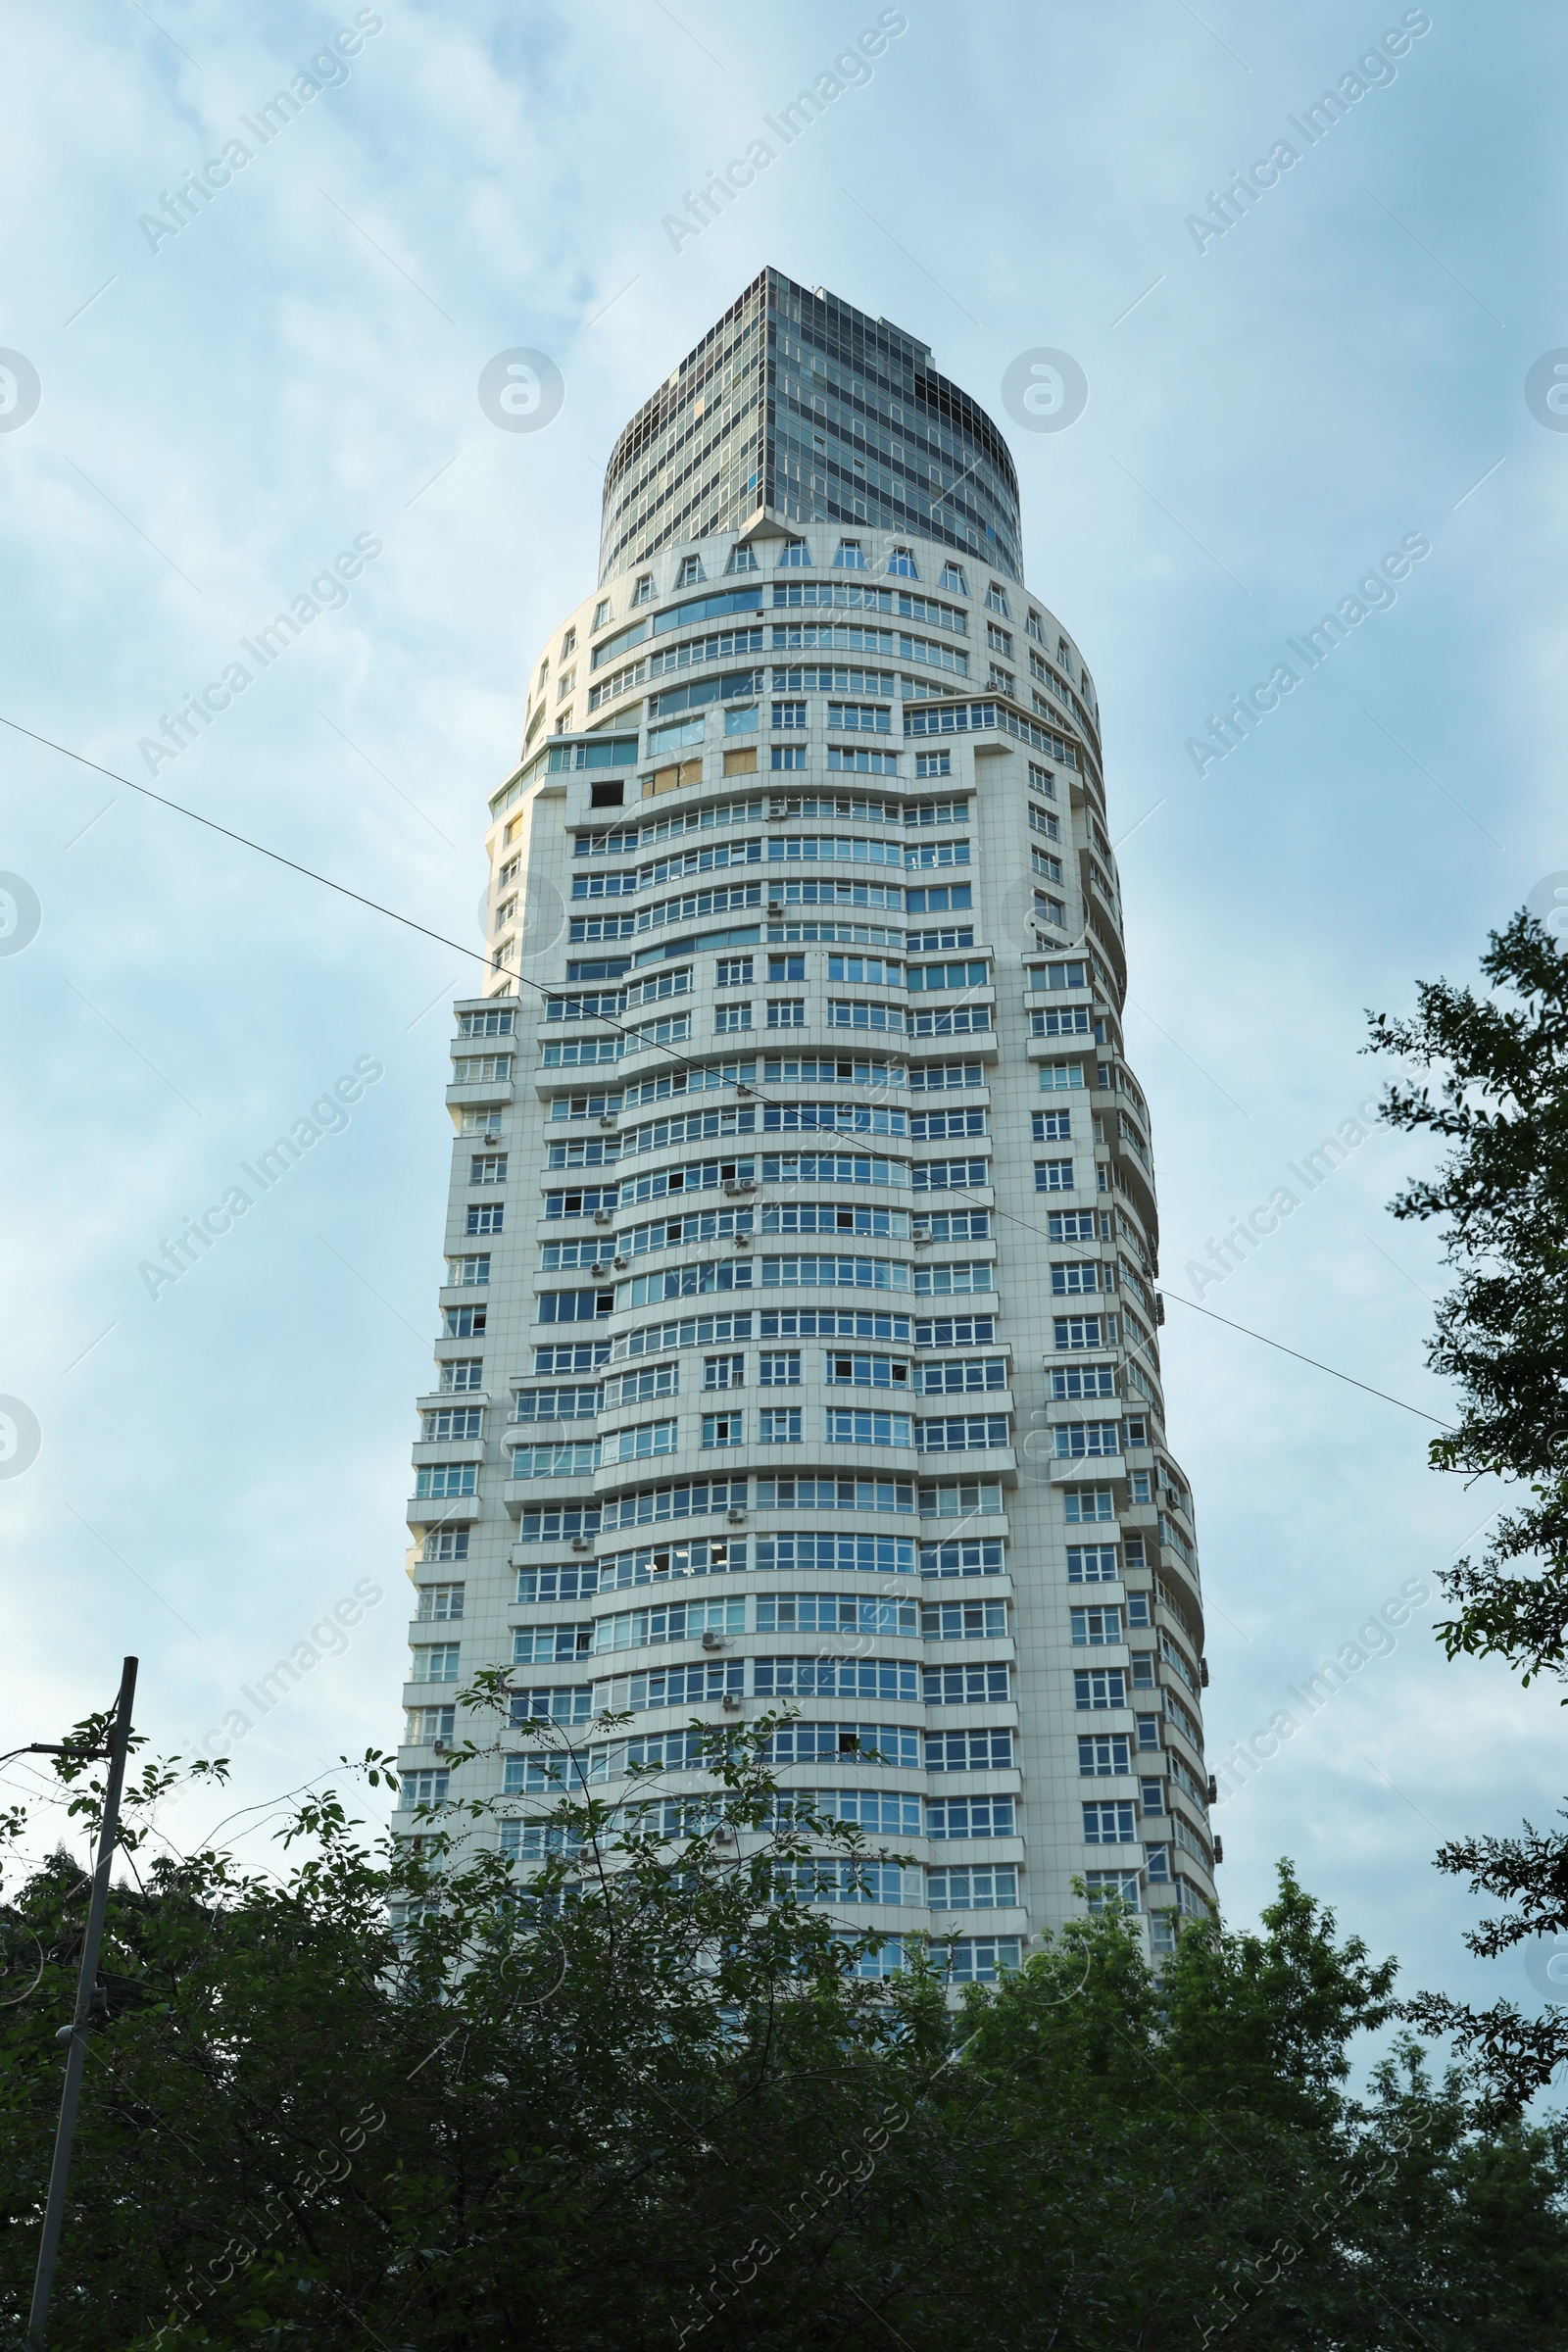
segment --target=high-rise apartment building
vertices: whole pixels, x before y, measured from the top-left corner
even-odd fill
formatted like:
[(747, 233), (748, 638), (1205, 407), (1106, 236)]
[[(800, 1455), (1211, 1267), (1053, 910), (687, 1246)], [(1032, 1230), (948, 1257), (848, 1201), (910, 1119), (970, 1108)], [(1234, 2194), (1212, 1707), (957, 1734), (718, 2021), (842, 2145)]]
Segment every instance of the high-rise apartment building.
[[(601, 578), (533, 659), (520, 765), (490, 801), (492, 966), (482, 993), (458, 1004), (449, 1105), (456, 1133), (437, 1354), (417, 1446), (407, 1802), (446, 1795), (456, 1688), (482, 1664), (512, 1667), (514, 1718), (569, 1735), (591, 1787), (612, 1797), (630, 1761), (661, 1762), (678, 1791), (691, 1729), (794, 1710), (775, 1747), (784, 1777), (912, 1861), (833, 1899), (849, 1926), (886, 1930), (885, 1966), (914, 1932), (943, 1940), (956, 1981), (989, 1977), (1111, 1888), (1138, 1906), (1155, 1953), (1215, 1899), (1201, 1728), (1202, 1611), (1190, 1494), (1165, 1441), (1151, 1119), (1122, 1045), (1125, 953), (1094, 685), (1073, 637), (1023, 581), (1016, 471), (997, 426), (907, 333), (764, 270), (624, 428), (606, 472)], [(525, 1868), (552, 1793), (553, 1751), (519, 1727), (489, 1787), (517, 1801), (499, 1835)]]

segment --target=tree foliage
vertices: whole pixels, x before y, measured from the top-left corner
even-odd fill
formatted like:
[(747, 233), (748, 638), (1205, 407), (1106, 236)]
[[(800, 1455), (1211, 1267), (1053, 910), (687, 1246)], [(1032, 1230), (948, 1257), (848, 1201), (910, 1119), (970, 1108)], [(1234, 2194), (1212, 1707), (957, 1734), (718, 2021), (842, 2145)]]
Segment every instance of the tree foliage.
[[(1372, 1015), (1371, 1052), (1396, 1054), (1433, 1073), (1437, 1086), (1394, 1083), (1381, 1108), (1389, 1124), (1442, 1138), (1452, 1147), (1434, 1175), (1412, 1181), (1391, 1205), (1397, 1218), (1443, 1221), (1446, 1255), (1459, 1279), (1439, 1304), (1428, 1362), (1459, 1388), (1460, 1421), (1430, 1446), (1434, 1467), (1472, 1476), (1493, 1472), (1522, 1483), (1529, 1499), (1499, 1517), (1480, 1558), (1463, 1558), (1439, 1579), (1456, 1610), (1439, 1629), (1449, 1655), (1503, 1656), (1528, 1685), (1543, 1675), (1568, 1684), (1568, 963), (1541, 922), (1525, 909), (1490, 941), (1480, 965), (1493, 990), (1486, 995), (1443, 981), (1419, 983), (1414, 1019)], [(1568, 1838), (1526, 1825), (1523, 1838), (1472, 1837), (1444, 1845), (1438, 1867), (1515, 1906), (1470, 1935), (1471, 1949), (1488, 1956), (1568, 1929)], [(1568, 2008), (1528, 2020), (1509, 2002), (1479, 2013), (1433, 1994), (1411, 2005), (1416, 2021), (1451, 2033), (1484, 2069), (1498, 2099), (1516, 2104), (1532, 2096), (1568, 2057)]]
[[(874, 1938), (846, 1937), (812, 1894), (825, 1855), (838, 1874), (871, 1858), (858, 1832), (784, 1794), (768, 1770), (766, 1724), (716, 1739), (700, 1796), (652, 1779), (614, 1813), (571, 1780), (535, 1813), (542, 1854), (521, 1873), (483, 1838), (485, 1804), (425, 1814), (416, 1840), (372, 1848), (336, 1792), (314, 1795), (289, 1820), (279, 1872), (246, 1872), (222, 1849), (158, 1857), (136, 1828), (168, 1776), (145, 1773), (130, 1804), (131, 1879), (114, 1889), (50, 2343), (65, 2352), (307, 2345), (315, 2352), (534, 2346), (608, 2352), (699, 2341), (710, 2352), (995, 2345), (1003, 2352), (1102, 2352), (1173, 2341), (1261, 2347), (1556, 2347), (1568, 2342), (1568, 2140), (1559, 2125), (1487, 2124), (1408, 2047), (1360, 2101), (1347, 2089), (1354, 2036), (1390, 2018), (1394, 1977), (1283, 1869), (1256, 1935), (1195, 1924), (1156, 1979), (1133, 1923), (1112, 1910), (1072, 1923), (1014, 1975), (951, 1993), (937, 1945), (889, 1978), (868, 1974)], [(10, 1999), (0, 2014), (0, 2327), (20, 2342), (60, 2082), (56, 2027), (69, 2010), (84, 1907), (84, 1873), (62, 1854), (24, 1877), (3, 1916)]]

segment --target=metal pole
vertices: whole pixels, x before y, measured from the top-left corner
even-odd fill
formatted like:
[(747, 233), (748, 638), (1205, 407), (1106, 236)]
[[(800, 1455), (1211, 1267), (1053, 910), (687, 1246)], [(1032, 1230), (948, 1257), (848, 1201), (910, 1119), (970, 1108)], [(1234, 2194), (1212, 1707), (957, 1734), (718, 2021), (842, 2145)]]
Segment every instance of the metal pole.
[(75, 2123), (85, 2063), (88, 2020), (92, 2010), (129, 1737), (138, 1660), (126, 1657), (112, 1726), (103, 1814), (72, 2024), (56, 2037), (68, 2041), (67, 2065), (29, 2318), (28, 2352), (43, 2352), (56, 2260), (63, 2222)]

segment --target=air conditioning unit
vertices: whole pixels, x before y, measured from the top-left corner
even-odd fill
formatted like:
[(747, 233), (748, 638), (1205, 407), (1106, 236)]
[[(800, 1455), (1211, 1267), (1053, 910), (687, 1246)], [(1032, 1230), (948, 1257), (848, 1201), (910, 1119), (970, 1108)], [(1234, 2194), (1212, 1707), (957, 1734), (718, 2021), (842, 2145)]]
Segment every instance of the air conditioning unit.
[(731, 1692), (725, 1694), (722, 1702), (724, 1711), (732, 1713), (739, 1713), (743, 1711), (743, 1700), (739, 1694)]
[(600, 1115), (599, 1124), (602, 1129), (612, 1130), (616, 1125), (616, 1115), (608, 1113)]
[(719, 1824), (711, 1831), (711, 1842), (719, 1845), (730, 1844), (735, 1841), (735, 1833), (728, 1825)]
[(1206, 1658), (1200, 1658), (1200, 1683), (1201, 1688), (1208, 1688), (1210, 1679), (1208, 1666)]
[(623, 1256), (616, 1256), (612, 1262), (614, 1270), (618, 1272), (626, 1272), (629, 1268), (629, 1260)]
[(446, 1755), (449, 1751), (449, 1746), (447, 1740), (441, 1739), (437, 1739), (431, 1741), (432, 1752), (437, 1756)]
[(746, 1514), (744, 1508), (733, 1506), (728, 1511), (727, 1517), (730, 1524), (735, 1525), (745, 1524)]
[(1157, 1325), (1163, 1325), (1165, 1318), (1165, 1306), (1162, 1295), (1157, 1292), (1154, 1297), (1154, 1318)]
[(606, 1225), (612, 1222), (612, 1213), (608, 1208), (600, 1207), (593, 1212), (593, 1221), (599, 1225)]
[(1223, 1863), (1224, 1857), (1223, 1842), (1222, 1838), (1216, 1836), (1214, 1839), (1214, 1861), (1217, 1866)]
[(736, 1233), (733, 1237), (733, 1245), (737, 1250), (748, 1250), (753, 1247), (752, 1236), (748, 1233)]
[(710, 1650), (720, 1650), (726, 1646), (723, 1636), (710, 1628), (703, 1634), (702, 1640), (704, 1648)]
[(590, 1539), (580, 1535), (572, 1539), (571, 1547), (575, 1552), (587, 1552), (592, 1550), (592, 1544)]
[(724, 1181), (723, 1192), (728, 1197), (735, 1197), (754, 1188), (750, 1185), (742, 1181), (733, 1179)]
[(1207, 1788), (1207, 1803), (1212, 1806), (1218, 1803), (1218, 1794), (1217, 1778), (1212, 1774), (1208, 1776)]

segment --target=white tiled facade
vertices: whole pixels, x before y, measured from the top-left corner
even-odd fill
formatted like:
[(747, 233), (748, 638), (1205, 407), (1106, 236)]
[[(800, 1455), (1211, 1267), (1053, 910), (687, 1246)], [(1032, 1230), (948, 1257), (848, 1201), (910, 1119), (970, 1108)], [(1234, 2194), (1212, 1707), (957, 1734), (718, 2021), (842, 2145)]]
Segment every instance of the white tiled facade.
[[(836, 1911), (850, 1927), (942, 1938), (956, 1978), (989, 1977), (1084, 1905), (1075, 1879), (1136, 1900), (1156, 1954), (1215, 1898), (1200, 1723), (1202, 1612), (1189, 1491), (1163, 1441), (1151, 1123), (1121, 1042), (1125, 959), (1093, 685), (1071, 635), (1016, 574), (1009, 536), (918, 474), (945, 419), (944, 457), (986, 434), (1000, 513), (1012, 477), (1000, 438), (907, 336), (766, 272), (643, 414), (645, 538), (617, 452), (607, 488), (607, 574), (534, 658), (521, 766), (491, 801), (493, 965), (485, 993), (457, 1004), (447, 1275), (410, 1513), (418, 1599), (404, 1764), (412, 1799), (497, 1791), (443, 1777), (444, 1709), (477, 1666), (512, 1663), (517, 1713), (566, 1728), (594, 1788), (613, 1796), (628, 1755), (664, 1762), (669, 1792), (704, 1785), (680, 1765), (689, 1727), (797, 1710), (779, 1745), (784, 1777), (912, 1861)], [(519, 1728), (507, 1768), (521, 1868), (551, 1792), (540, 1740)], [(708, 379), (727, 388), (728, 447), (682, 457)], [(700, 536), (659, 522), (664, 488), (708, 465), (693, 501)], [(822, 471), (785, 469), (816, 385)]]

